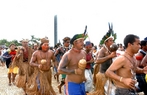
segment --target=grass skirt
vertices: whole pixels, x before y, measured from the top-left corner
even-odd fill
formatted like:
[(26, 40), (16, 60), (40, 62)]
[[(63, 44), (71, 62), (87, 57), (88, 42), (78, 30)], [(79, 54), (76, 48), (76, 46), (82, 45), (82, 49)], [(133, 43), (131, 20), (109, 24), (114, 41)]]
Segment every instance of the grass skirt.
[(104, 73), (100, 73), (100, 71), (96, 76), (96, 80), (95, 91), (90, 93), (87, 93), (87, 95), (105, 95), (104, 86), (107, 80), (107, 79)]
[(94, 66), (93, 77), (93, 83), (94, 87), (96, 83), (96, 76), (99, 71), (100, 65), (99, 64), (95, 64)]
[(55, 91), (54, 91), (52, 86), (51, 83), (52, 80), (50, 79), (52, 79), (51, 70), (47, 71), (41, 71), (41, 72), (36, 68), (34, 73), (31, 77), (31, 78), (27, 84), (27, 88), (26, 91), (28, 95), (35, 95), (33, 94), (40, 95), (56, 95)]
[(28, 72), (29, 72), (28, 67), (29, 69), (29, 64), (25, 62), (21, 64), (23, 65), (19, 67), (19, 71), (17, 76), (16, 79), (16, 86), (24, 89), (25, 91), (26, 87), (26, 83), (29, 79)]

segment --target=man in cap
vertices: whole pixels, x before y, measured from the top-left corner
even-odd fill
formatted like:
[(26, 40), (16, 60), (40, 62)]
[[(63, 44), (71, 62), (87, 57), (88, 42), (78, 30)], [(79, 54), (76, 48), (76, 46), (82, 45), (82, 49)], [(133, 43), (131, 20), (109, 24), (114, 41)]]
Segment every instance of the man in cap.
[(91, 68), (92, 70), (92, 65), (91, 65), (94, 61), (93, 55), (91, 49), (92, 51), (92, 43), (90, 41), (86, 41), (85, 45), (86, 57), (86, 61), (87, 63), (85, 71), (85, 79), (86, 77), (85, 87), (86, 93), (91, 92), (93, 88), (92, 74)]
[(105, 95), (105, 93), (107, 93), (109, 95), (108, 92), (106, 92), (104, 91), (104, 87), (106, 83), (106, 82), (108, 79), (105, 75), (105, 73), (108, 68), (111, 64), (112, 62), (112, 58), (115, 57), (116, 57), (116, 53), (115, 52), (111, 52), (110, 47), (114, 42), (116, 38), (116, 34), (113, 33), (113, 27), (109, 25), (109, 29), (107, 33), (106, 32), (106, 36), (105, 34), (100, 42), (101, 46), (102, 44), (103, 46), (100, 50), (96, 60), (95, 63), (95, 64), (99, 64), (100, 66), (98, 74), (97, 73), (96, 78), (95, 91), (88, 94), (91, 95)]
[(34, 73), (32, 77), (32, 78), (28, 84), (29, 89), (31, 89), (31, 85), (35, 85), (34, 88), (36, 87), (37, 88), (33, 91), (31, 90), (29, 91), (28, 89), (28, 94), (35, 95), (56, 95), (55, 91), (53, 90), (52, 83), (52, 73), (50, 67), (51, 69), (51, 60), (55, 65), (56, 67), (57, 65), (57, 61), (55, 59), (54, 52), (51, 50), (49, 50), (49, 40), (46, 38), (42, 38), (41, 41), (41, 43), (38, 49), (38, 50), (35, 51), (32, 56), (30, 62), (30, 64), (33, 68), (34, 66)]
[(85, 86), (83, 82), (84, 81), (86, 80), (82, 77), (84, 77), (84, 73), (85, 69), (80, 69), (78, 66), (79, 61), (82, 59), (86, 59), (86, 54), (84, 50), (83, 51), (84, 42), (85, 36), (86, 38), (85, 34), (76, 34), (76, 36), (75, 34), (71, 40), (70, 39), (70, 44), (72, 44), (73, 45), (71, 49), (63, 55), (63, 56), (59, 64), (58, 69), (58, 73), (62, 74), (66, 74), (66, 86), (68, 90), (66, 94), (73, 95), (86, 95), (85, 88)]

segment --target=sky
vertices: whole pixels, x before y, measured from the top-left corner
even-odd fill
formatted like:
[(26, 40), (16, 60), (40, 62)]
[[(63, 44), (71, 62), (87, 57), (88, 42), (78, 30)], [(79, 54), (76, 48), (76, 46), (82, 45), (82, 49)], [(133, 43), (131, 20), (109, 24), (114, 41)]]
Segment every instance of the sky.
[(0, 0), (0, 39), (6, 39), (9, 41), (14, 40), (31, 39), (31, 35), (33, 35), (38, 38), (42, 38), (46, 36), (49, 38), (51, 47), (52, 46), (54, 46), (54, 16), (57, 15), (58, 25), (57, 23), (58, 38), (57, 40), (62, 42), (62, 39), (67, 36), (71, 38), (76, 34), (83, 33), (86, 25), (87, 25), (87, 30), (89, 37), (87, 40), (89, 40), (95, 44), (96, 45), (98, 45), (103, 36), (104, 35), (105, 35), (109, 28), (107, 23), (112, 23), (114, 32), (118, 34), (117, 35), (116, 43), (123, 43), (123, 41), (124, 37), (128, 34), (134, 34), (139, 36), (142, 41), (147, 35), (146, 36), (147, 26), (147, 15), (146, 10), (147, 12), (146, 0)]

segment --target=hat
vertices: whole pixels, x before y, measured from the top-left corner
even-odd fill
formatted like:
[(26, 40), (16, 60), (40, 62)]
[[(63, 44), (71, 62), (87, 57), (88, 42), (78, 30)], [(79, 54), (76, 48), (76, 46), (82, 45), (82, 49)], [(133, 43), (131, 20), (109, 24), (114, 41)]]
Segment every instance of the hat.
[(91, 45), (91, 42), (90, 41), (86, 41), (85, 44), (85, 46)]
[(113, 38), (114, 42), (116, 39), (116, 32), (115, 34), (113, 30), (113, 26), (112, 23), (110, 27), (110, 23), (108, 23), (109, 27), (109, 29), (107, 33), (105, 34), (100, 42), (100, 45), (104, 44), (108, 39)]
[(41, 43), (49, 43), (49, 41), (46, 37), (44, 38), (39, 39), (41, 40)]
[(70, 43), (71, 44), (73, 44), (74, 41), (82, 38), (85, 40), (88, 36), (87, 33), (87, 27), (86, 25), (84, 32), (85, 33), (77, 34), (76, 34), (71, 38)]
[(85, 39), (85, 35), (83, 34), (75, 34), (70, 41), (70, 44), (73, 44), (74, 41), (82, 38)]
[(19, 42), (29, 42), (29, 40), (27, 39), (23, 39)]
[(145, 46), (147, 43), (147, 37), (146, 38), (145, 37), (143, 41), (142, 39), (140, 44), (141, 46)]
[(143, 41), (147, 41), (147, 37), (145, 37)]
[(147, 37), (145, 37), (144, 40), (141, 40), (142, 44), (143, 43), (147, 42)]

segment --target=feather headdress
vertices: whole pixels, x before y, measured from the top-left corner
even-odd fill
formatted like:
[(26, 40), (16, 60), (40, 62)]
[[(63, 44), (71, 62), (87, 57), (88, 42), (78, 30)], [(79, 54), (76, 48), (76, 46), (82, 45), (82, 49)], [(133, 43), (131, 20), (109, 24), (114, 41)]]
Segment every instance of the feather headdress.
[(49, 43), (49, 39), (45, 37), (46, 38), (42, 38), (40, 39), (41, 43)]
[(85, 40), (88, 36), (87, 33), (87, 27), (86, 25), (84, 32), (85, 33), (79, 34), (75, 34), (70, 41), (70, 44), (73, 44), (74, 41), (79, 39), (82, 38)]
[(116, 35), (117, 37), (116, 33), (114, 33), (113, 29), (113, 25), (111, 24), (110, 26), (110, 23), (108, 23), (109, 27), (109, 29), (107, 33), (105, 34), (100, 42), (100, 45), (104, 44), (106, 40), (107, 41), (109, 38), (113, 38), (114, 42), (116, 39)]

